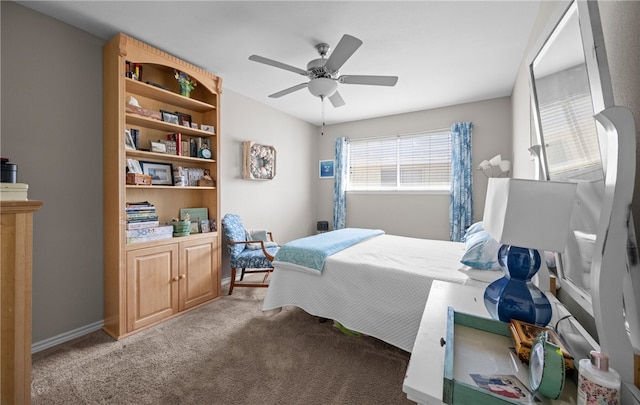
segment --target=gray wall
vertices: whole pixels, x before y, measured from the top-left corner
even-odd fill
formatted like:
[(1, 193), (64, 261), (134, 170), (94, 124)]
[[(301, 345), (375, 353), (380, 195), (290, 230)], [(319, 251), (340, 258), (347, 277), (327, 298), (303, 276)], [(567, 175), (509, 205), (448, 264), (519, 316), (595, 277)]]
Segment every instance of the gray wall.
[(34, 215), (33, 268), (33, 338), (34, 342), (103, 320), (102, 149), (102, 49), (103, 40), (11, 2), (1, 2), (1, 70), (1, 154), (18, 164), (18, 181), (29, 185), (28, 198), (45, 201), (43, 207)]

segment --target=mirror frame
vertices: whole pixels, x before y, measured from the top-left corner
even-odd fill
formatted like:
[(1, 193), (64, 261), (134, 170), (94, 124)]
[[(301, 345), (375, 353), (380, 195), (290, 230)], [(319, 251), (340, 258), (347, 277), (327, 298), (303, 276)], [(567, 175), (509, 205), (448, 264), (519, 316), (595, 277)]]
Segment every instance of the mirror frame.
[[(613, 91), (597, 1), (572, 0), (561, 3), (549, 17), (550, 22), (541, 33), (528, 59), (532, 118), (540, 151), (538, 162), (542, 180), (548, 180), (548, 176), (536, 101), (533, 63), (572, 4), (576, 3), (595, 118), (605, 178), (605, 191), (598, 224), (591, 273), (591, 297), (585, 297), (583, 291), (566, 279), (559, 279), (560, 285), (577, 304), (588, 312), (595, 322), (600, 348), (594, 347), (609, 355), (610, 365), (618, 371), (622, 378), (622, 403), (630, 403), (631, 398), (640, 399), (640, 391), (632, 382), (640, 379), (634, 359), (640, 359), (640, 300), (635, 293), (640, 291), (640, 259), (631, 210), (636, 166), (636, 132), (633, 114), (627, 108), (614, 106)], [(562, 264), (561, 255), (557, 255), (558, 264)]]
[[(597, 2), (589, 1), (567, 0), (560, 4), (549, 17), (549, 22), (540, 35), (527, 61), (531, 100), (532, 121), (534, 125), (537, 143), (540, 147), (540, 152), (537, 157), (540, 165), (541, 180), (550, 180), (548, 165), (541, 127), (540, 116), (537, 103), (537, 98), (533, 65), (564, 19), (575, 5), (579, 23), (585, 62), (594, 113), (594, 115), (613, 105), (613, 92)], [(594, 318), (592, 294), (584, 290), (565, 277), (565, 270), (563, 266), (563, 254), (555, 253), (559, 284), (565, 291), (589, 317)], [(603, 169), (606, 178), (607, 156), (606, 148), (607, 142), (606, 132), (602, 126), (596, 124), (595, 119), (593, 123), (596, 127)]]

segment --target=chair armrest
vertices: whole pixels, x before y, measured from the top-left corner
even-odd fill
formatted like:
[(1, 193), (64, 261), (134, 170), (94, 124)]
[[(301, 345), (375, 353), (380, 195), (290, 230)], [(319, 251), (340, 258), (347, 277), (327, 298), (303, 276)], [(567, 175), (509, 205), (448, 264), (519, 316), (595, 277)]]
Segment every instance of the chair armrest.
[[(244, 244), (255, 243), (259, 243), (263, 252), (263, 253), (268, 260), (273, 261), (274, 257), (274, 256), (269, 253), (266, 249), (264, 245), (264, 241), (260, 240), (248, 240), (246, 241), (228, 241), (228, 244), (232, 245), (235, 244)], [(271, 235), (271, 233), (268, 234)]]

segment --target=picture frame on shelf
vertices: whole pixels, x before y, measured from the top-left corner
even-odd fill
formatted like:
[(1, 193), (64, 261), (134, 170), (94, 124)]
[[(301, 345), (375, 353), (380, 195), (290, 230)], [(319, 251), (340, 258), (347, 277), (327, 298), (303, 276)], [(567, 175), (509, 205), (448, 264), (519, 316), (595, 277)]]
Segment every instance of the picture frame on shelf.
[(202, 124), (200, 128), (202, 130), (206, 132), (209, 132), (215, 134), (215, 130), (213, 125), (210, 125)]
[(322, 178), (334, 178), (335, 166), (335, 161), (333, 160), (320, 160), (319, 163), (319, 177)]
[(180, 219), (183, 220), (185, 219), (188, 213), (191, 223), (191, 233), (201, 233), (201, 225), (202, 221), (208, 221), (208, 208), (203, 207), (201, 208), (184, 208), (180, 209)]
[(160, 153), (167, 153), (167, 147), (165, 143), (160, 141), (156, 142), (152, 141), (150, 142), (151, 148), (151, 152)]
[(188, 114), (180, 112), (175, 112), (175, 116), (176, 114), (178, 118), (178, 124), (182, 126), (185, 126), (191, 128), (192, 117)]
[(180, 125), (179, 116), (174, 113), (164, 110), (160, 110), (162, 121), (165, 122), (177, 125)]
[(152, 185), (160, 185), (173, 186), (173, 167), (171, 163), (165, 163), (145, 161), (141, 161), (140, 163), (142, 167), (143, 173), (151, 176), (152, 181)]
[(135, 143), (131, 134), (131, 132), (129, 129), (125, 129), (125, 149), (130, 150), (136, 150)]
[(210, 232), (210, 224), (209, 220), (201, 220), (200, 223), (200, 227), (201, 233), (206, 233)]

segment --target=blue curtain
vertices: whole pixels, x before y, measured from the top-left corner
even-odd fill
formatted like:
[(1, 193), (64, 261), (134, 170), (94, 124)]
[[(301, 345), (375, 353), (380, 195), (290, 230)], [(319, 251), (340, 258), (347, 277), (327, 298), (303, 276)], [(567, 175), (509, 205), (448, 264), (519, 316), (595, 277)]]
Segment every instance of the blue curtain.
[(346, 185), (348, 173), (347, 150), (348, 141), (345, 137), (336, 138), (335, 145), (335, 161), (334, 184), (334, 199), (333, 222), (333, 228), (334, 230), (346, 228)]
[(457, 241), (461, 240), (467, 227), (471, 225), (473, 221), (473, 195), (472, 172), (472, 122), (460, 122), (451, 125), (452, 158), (451, 177), (450, 206), (450, 241)]

